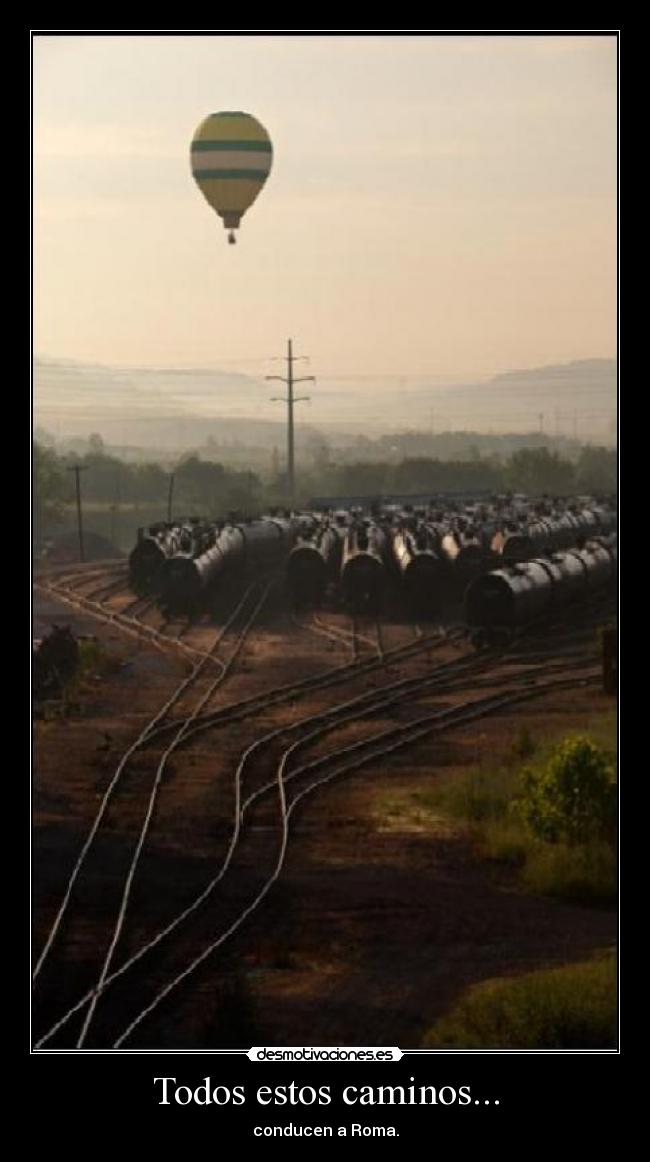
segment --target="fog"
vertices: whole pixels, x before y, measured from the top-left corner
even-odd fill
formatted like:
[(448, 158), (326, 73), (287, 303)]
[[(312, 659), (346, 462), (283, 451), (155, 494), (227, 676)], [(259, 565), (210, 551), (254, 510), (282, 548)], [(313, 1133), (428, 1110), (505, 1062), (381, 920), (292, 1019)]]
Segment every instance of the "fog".
[[(473, 383), (436, 382), (433, 376), (320, 377), (316, 365), (297, 365), (316, 376), (316, 383), (304, 385), (311, 399), (296, 406), (297, 434), (320, 432), (331, 442), (345, 444), (358, 434), (375, 437), (391, 432), (414, 431), (434, 435), (455, 430), (488, 434), (532, 432), (605, 444), (614, 443), (616, 426), (616, 365), (613, 360), (591, 359), (562, 365), (511, 371)], [(35, 422), (59, 440), (100, 432), (109, 443), (127, 448), (182, 450), (203, 442), (209, 435), (220, 444), (238, 442), (269, 447), (284, 441), (285, 407), (269, 398), (283, 385), (265, 383), (263, 373), (284, 374), (282, 366), (269, 361), (260, 371), (201, 368), (114, 367), (40, 358), (34, 363)]]

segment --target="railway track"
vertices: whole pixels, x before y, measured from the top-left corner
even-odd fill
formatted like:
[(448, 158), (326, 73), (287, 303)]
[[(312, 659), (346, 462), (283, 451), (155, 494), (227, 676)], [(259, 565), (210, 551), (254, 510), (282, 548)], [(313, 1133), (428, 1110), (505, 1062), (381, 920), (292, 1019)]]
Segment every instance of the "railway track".
[(327, 624), (320, 615), (313, 613), (309, 623), (299, 623), (303, 629), (307, 629), (308, 631), (345, 648), (346, 652), (350, 651), (353, 661), (357, 661), (358, 653), (356, 639), (353, 628), (347, 629), (341, 625)]
[[(429, 654), (437, 649), (450, 645), (457, 646), (465, 643), (465, 631), (457, 628), (450, 632), (416, 640), (387, 650), (381, 658), (369, 658), (359, 662), (343, 663), (296, 682), (278, 686), (263, 694), (257, 694), (227, 705), (197, 719), (194, 731), (205, 730), (222, 725), (228, 725), (251, 717), (283, 703), (294, 702), (305, 695), (334, 686), (347, 683), (374, 673), (391, 664), (404, 661), (421, 653)], [(157, 728), (151, 735), (152, 739), (174, 728), (176, 719)], [(471, 652), (468, 657), (476, 656)]]
[[(278, 854), (272, 870), (252, 897), (184, 967), (164, 983), (115, 1040), (112, 1047), (119, 1048), (167, 997), (233, 936), (259, 907), (280, 876), (285, 860), (289, 836), (289, 821), (298, 803), (336, 777), (388, 756), (436, 731), (464, 725), (478, 718), (556, 689), (565, 689), (599, 680), (595, 675), (531, 682), (527, 689), (509, 689), (422, 716), (410, 725), (385, 730), (369, 739), (349, 744), (287, 771), (288, 760), (323, 731), (293, 743), (283, 751), (278, 763), (275, 778), (261, 786), (242, 803), (236, 832), (220, 869), (206, 889), (169, 924), (103, 982), (105, 988), (120, 978), (139, 960), (154, 949), (205, 903), (208, 897), (223, 879), (232, 861), (245, 816), (258, 801), (275, 790), (280, 819), (276, 825), (257, 828), (261, 831), (275, 831), (278, 841)], [(90, 991), (49, 1032), (38, 1044), (42, 1045), (91, 999)], [(306, 775), (310, 776), (307, 785), (288, 798), (287, 785)]]
[[(163, 942), (202, 907), (224, 877), (238, 848), (245, 816), (257, 802), (276, 788), (283, 829), (278, 865), (251, 902), (202, 953), (162, 988), (114, 1043), (116, 1047), (126, 1040), (140, 1022), (179, 984), (236, 931), (262, 901), (280, 874), (286, 850), (289, 819), (298, 802), (334, 777), (419, 740), (430, 730), (459, 726), (482, 713), (495, 712), (503, 706), (525, 700), (561, 683), (562, 679), (551, 678), (540, 686), (540, 671), (517, 676), (518, 688), (502, 693), (423, 716), (414, 723), (390, 728), (375, 736), (344, 746), (287, 772), (287, 763), (300, 750), (315, 744), (333, 730), (403, 704), (415, 697), (445, 687), (447, 691), (470, 688), (482, 682), (495, 688), (495, 676), (480, 678), (480, 673), (492, 664), (501, 664), (505, 650), (490, 650), (444, 663), (427, 676), (401, 680), (363, 694), (294, 723), (282, 725), (258, 738), (242, 755), (235, 774), (235, 815), (229, 848), (220, 869), (194, 901), (116, 970), (110, 971), (110, 956), (96, 986), (85, 994), (37, 1043), (42, 1048), (85, 1005), (90, 1006), (78, 1045), (83, 1044), (98, 1001), (107, 988), (126, 974), (140, 959)], [(275, 741), (299, 731), (301, 736), (284, 749), (274, 778), (254, 788), (242, 802), (242, 783), (253, 759)], [(175, 741), (179, 744), (216, 725), (220, 719), (208, 716), (201, 722), (196, 715), (192, 724), (185, 723)], [(287, 803), (285, 789), (288, 782), (308, 773), (311, 781)], [(566, 663), (547, 663), (541, 677), (566, 668)], [(573, 665), (576, 670), (592, 664), (592, 659)], [(358, 663), (351, 663), (337, 670), (357, 670)], [(594, 679), (573, 676), (568, 684)], [(513, 679), (509, 676), (499, 679), (502, 685)], [(511, 664), (526, 665), (514, 658)], [(244, 709), (243, 703), (230, 709)]]
[[(250, 586), (217, 636), (210, 652), (196, 664), (193, 670), (175, 689), (163, 705), (124, 753), (106, 789), (93, 824), (67, 886), (63, 901), (35, 969), (33, 979), (37, 978), (46, 960), (70, 900), (72, 890), (104, 816), (107, 808), (127, 764), (140, 749), (170, 733), (176, 736), (174, 748), (187, 738), (216, 726), (236, 721), (283, 702), (291, 701), (303, 694), (348, 680), (360, 672), (369, 673), (384, 663), (377, 660), (364, 663), (361, 669), (353, 662), (329, 669), (318, 675), (279, 687), (267, 693), (238, 701), (203, 716), (201, 712), (222, 681), (226, 670), (230, 670), (241, 648), (252, 623), (247, 622), (237, 642), (235, 649), (226, 665), (214, 655), (224, 635), (240, 612), (254, 586)], [(212, 661), (220, 667), (220, 674), (208, 687), (208, 696), (203, 696), (190, 715), (164, 722), (171, 710), (201, 674), (207, 661)], [(442, 635), (430, 641), (424, 639), (390, 651), (391, 658), (402, 657), (443, 644), (452, 639), (452, 635)]]
[[(158, 762), (143, 826), (127, 876), (109, 947), (95, 985), (36, 1042), (40, 1049), (78, 1012), (87, 1008), (77, 1046), (82, 1047), (90, 1029), (98, 1003), (108, 988), (198, 911), (225, 876), (238, 847), (245, 818), (257, 804), (276, 791), (282, 826), (279, 864), (256, 896), (211, 944), (166, 983), (120, 1035), (114, 1046), (121, 1045), (161, 1001), (234, 933), (263, 900), (280, 874), (286, 852), (289, 820), (298, 802), (338, 775), (418, 741), (431, 729), (450, 729), (484, 713), (490, 713), (550, 689), (598, 679), (595, 675), (574, 676), (569, 680), (551, 676), (571, 666), (575, 670), (593, 665), (593, 656), (585, 659), (579, 647), (569, 644), (578, 635), (588, 633), (588, 625), (575, 628), (562, 662), (557, 661), (559, 642), (554, 650), (533, 649), (533, 640), (519, 639), (506, 648), (486, 650), (441, 664), (431, 673), (390, 683), (298, 721), (275, 728), (249, 746), (240, 759), (235, 776), (235, 816), (230, 844), (223, 864), (208, 886), (164, 928), (116, 968), (111, 967), (123, 930), (136, 871), (167, 762), (174, 750), (203, 732), (246, 718), (317, 689), (339, 684), (382, 667), (390, 661), (444, 644), (463, 644), (466, 636), (460, 627), (428, 639), (419, 636), (408, 645), (384, 651), (378, 624), (376, 643), (367, 638), (374, 656), (347, 662), (296, 683), (292, 683), (212, 711), (205, 710), (212, 694), (204, 692), (192, 708), (174, 720), (168, 717), (215, 648), (201, 660), (123, 756), (105, 796), (86, 844), (68, 885), (67, 893), (34, 974), (37, 978), (55, 938), (77, 877), (122, 770), (135, 750), (170, 737)], [(414, 698), (444, 687), (446, 693), (490, 684), (491, 696), (447, 709), (348, 745), (287, 771), (287, 765), (301, 749), (318, 744), (329, 732), (399, 706)], [(264, 747), (296, 732), (301, 733), (282, 753), (274, 779), (263, 781), (243, 795), (243, 775), (251, 783), (250, 762)], [(503, 666), (537, 666), (537, 671), (517, 675), (518, 688), (494, 693), (495, 686), (512, 678), (480, 673), (494, 663)], [(309, 784), (287, 801), (286, 785), (303, 776)], [(220, 674), (207, 688), (213, 692), (224, 678), (226, 664), (219, 659)], [(343, 643), (354, 638), (354, 628), (338, 638)]]
[[(154, 626), (140, 621), (141, 614), (155, 606), (155, 600), (151, 598), (137, 598), (127, 606), (127, 610), (112, 609), (105, 603), (84, 595), (78, 595), (68, 587), (40, 580), (35, 582), (35, 587), (77, 610), (84, 613), (105, 624), (114, 626), (126, 635), (136, 639), (145, 640), (161, 651), (181, 652), (190, 659), (205, 659), (210, 657), (210, 651), (197, 648), (180, 640), (180, 635), (171, 637)], [(128, 609), (138, 608), (138, 615), (134, 616)]]
[[(167, 759), (174, 749), (191, 738), (216, 726), (228, 724), (282, 702), (292, 701), (301, 694), (342, 682), (377, 669), (384, 664), (384, 660), (375, 659), (360, 663), (348, 663), (300, 682), (277, 688), (267, 694), (238, 702), (201, 716), (200, 711), (206, 703), (204, 698), (196, 707), (189, 720), (187, 716), (167, 722), (163, 720), (201, 670), (202, 663), (179, 686), (158, 713), (125, 752), (105, 792), (94, 822), (71, 876), (60, 908), (34, 972), (34, 981), (43, 967), (69, 905), (73, 888), (127, 764), (138, 750), (171, 734), (173, 741), (163, 752)], [(461, 637), (461, 630), (452, 635), (444, 634), (431, 641), (419, 640), (389, 651), (392, 658), (408, 656)], [(160, 778), (156, 775), (154, 790), (157, 796)], [(152, 816), (147, 807), (147, 821)], [(367, 696), (360, 696), (364, 704)], [(477, 655), (468, 655), (473, 661)], [(130, 876), (129, 893), (133, 877)]]
[(127, 561), (123, 558), (115, 558), (102, 561), (98, 561), (90, 563), (78, 563), (73, 566), (69, 564), (65, 565), (51, 566), (35, 575), (34, 579), (35, 583), (53, 578), (60, 582), (65, 581), (68, 577), (73, 585), (77, 582), (81, 584), (88, 580), (100, 575), (108, 576), (118, 572), (122, 573), (126, 580), (127, 572)]
[(97, 586), (92, 588), (89, 593), (84, 593), (84, 597), (95, 601), (106, 600), (106, 598), (124, 589), (126, 581), (126, 573), (111, 581), (104, 581)]
[[(320, 672), (316, 675), (277, 687), (262, 695), (254, 695), (223, 707), (203, 717), (198, 717), (195, 729), (204, 729), (245, 719), (272, 707), (295, 700), (316, 690), (344, 683), (355, 677), (371, 674), (387, 664), (403, 661), (420, 652), (429, 652), (447, 645), (461, 646), (466, 644), (467, 632), (462, 626), (452, 626), (427, 637), (417, 624), (415, 641), (383, 651), (381, 657), (343, 663)], [(586, 625), (567, 628), (566, 622), (543, 623), (532, 628), (528, 635), (515, 639), (507, 648), (507, 656), (515, 656), (522, 648), (530, 650), (529, 644), (530, 638), (552, 630), (561, 630), (572, 639), (585, 635), (595, 622), (587, 610)], [(152, 730), (147, 741), (155, 739), (176, 728), (178, 720), (173, 719)], [(530, 656), (541, 660), (556, 657), (562, 648), (558, 644), (545, 651), (536, 650)], [(305, 625), (293, 617), (292, 622), (302, 629), (311, 630), (311, 625)], [(595, 610), (596, 619), (603, 611)], [(502, 654), (506, 646), (500, 647)]]
[[(351, 614), (350, 623), (350, 628), (340, 625), (327, 624), (322, 617), (316, 614), (312, 614), (312, 621), (307, 623), (301, 622), (294, 616), (292, 619), (299, 627), (343, 646), (350, 651), (353, 661), (361, 660), (364, 655), (364, 646), (371, 656), (377, 656), (381, 660), (384, 654), (384, 649), (381, 622), (379, 618), (367, 619), (363, 623), (359, 614)], [(374, 638), (369, 635), (369, 629), (374, 633)]]
[[(231, 671), (243, 647), (249, 632), (264, 604), (274, 583), (270, 583), (262, 589), (254, 583), (248, 588), (217, 635), (209, 653), (197, 663), (191, 672), (175, 689), (167, 700), (123, 754), (104, 793), (91, 828), (71, 873), (60, 905), (33, 974), (33, 981), (37, 980), (49, 956), (71, 901), (73, 890), (96, 837), (110, 802), (117, 789), (128, 763), (160, 723), (200, 677), (208, 661), (214, 661), (220, 669), (217, 677), (210, 681), (193, 708), (175, 726), (173, 740), (165, 749), (156, 771), (152, 788), (146, 808), (144, 820), (129, 870), (116, 924), (117, 938), (121, 929), (135, 871), (149, 828), (160, 784), (169, 756), (179, 743), (189, 726), (204, 708)], [(225, 661), (217, 657), (216, 653), (225, 635), (246, 608), (250, 596), (256, 594), (253, 609), (247, 613), (242, 627), (238, 632), (233, 649)], [(111, 942), (109, 964), (114, 946)]]
[[(179, 972), (164, 984), (147, 1004), (131, 1020), (113, 1043), (113, 1048), (120, 1048), (161, 1004), (235, 934), (260, 906), (281, 875), (289, 843), (290, 820), (299, 803), (334, 779), (394, 753), (421, 740), (433, 732), (464, 725), (479, 718), (554, 690), (565, 689), (598, 681), (597, 674), (576, 679), (557, 679), (540, 683), (526, 690), (509, 690), (422, 717), (408, 727), (384, 731), (369, 740), (348, 745), (287, 772), (287, 759), (297, 751), (303, 740), (284, 751), (277, 768), (276, 779), (262, 787), (243, 804), (242, 815), (264, 794), (276, 789), (280, 816), (277, 859), (274, 867), (250, 902)], [(287, 784), (307, 773), (314, 777), (290, 798), (287, 794)], [(190, 909), (185, 910), (176, 922), (186, 919)], [(158, 943), (155, 937), (143, 954)], [(226, 869), (223, 865), (217, 880), (222, 879)], [(174, 921), (158, 939), (173, 929)], [(196, 907), (205, 901), (203, 897), (195, 901)]]

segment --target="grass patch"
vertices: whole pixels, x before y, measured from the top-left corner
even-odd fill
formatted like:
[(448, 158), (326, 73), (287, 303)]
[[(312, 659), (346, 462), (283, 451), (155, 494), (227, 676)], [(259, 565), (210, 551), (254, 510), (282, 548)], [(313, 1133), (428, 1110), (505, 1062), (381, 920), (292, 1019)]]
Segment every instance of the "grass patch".
[(392, 793), (378, 797), (374, 811), (379, 830), (388, 831), (448, 834), (454, 830), (447, 819), (423, 801), (425, 797), (418, 791), (399, 794)]
[(615, 754), (617, 746), (617, 709), (613, 707), (606, 711), (588, 720), (585, 731), (598, 746)]
[(479, 838), (481, 851), (488, 858), (519, 867), (525, 865), (530, 848), (530, 841), (520, 821), (505, 817), (489, 820), (480, 831)]
[[(557, 743), (557, 735), (535, 738), (525, 726), (517, 732), (507, 753), (499, 765), (474, 767), (442, 777), (437, 784), (412, 796), (413, 802), (425, 816), (439, 813), (470, 824), (479, 851), (485, 857), (517, 869), (522, 884), (531, 892), (596, 906), (610, 906), (615, 902), (617, 893), (617, 873), (614, 845), (597, 835), (584, 837), (581, 843), (568, 843), (563, 835), (554, 843), (546, 842), (536, 836), (512, 805), (521, 790), (520, 774), (524, 758), (529, 769), (542, 771)], [(600, 748), (613, 756), (616, 738), (616, 714), (613, 710), (590, 720), (587, 725), (590, 739)]]
[(488, 858), (520, 870), (522, 883), (533, 893), (596, 906), (609, 906), (617, 901), (617, 871), (615, 854), (611, 845), (603, 841), (593, 840), (583, 844), (549, 843), (534, 839), (519, 821), (507, 817), (490, 821), (480, 828), (478, 840), (481, 853)]
[(415, 791), (414, 800), (423, 811), (441, 811), (458, 819), (469, 819), (472, 824), (499, 817), (505, 810), (514, 790), (514, 772), (506, 767), (487, 769), (483, 767), (472, 767), (462, 774), (451, 776), (425, 791)]
[(616, 965), (613, 953), (599, 959), (555, 969), (538, 971), (514, 978), (500, 978), (484, 982), (471, 988), (455, 1007), (426, 1033), (422, 1043), (424, 1048), (505, 1049), (599, 1049), (615, 1047), (617, 1007)]
[(551, 844), (541, 843), (533, 845), (526, 853), (523, 880), (530, 890), (538, 894), (558, 897), (592, 905), (612, 905), (617, 899), (617, 873), (615, 853), (610, 845), (602, 841), (593, 841), (582, 845)]
[(462, 772), (444, 777), (434, 786), (413, 796), (423, 810), (440, 810), (452, 817), (478, 823), (497, 819), (503, 816), (515, 791), (516, 783), (516, 770), (513, 766), (505, 765), (490, 768), (474, 766)]

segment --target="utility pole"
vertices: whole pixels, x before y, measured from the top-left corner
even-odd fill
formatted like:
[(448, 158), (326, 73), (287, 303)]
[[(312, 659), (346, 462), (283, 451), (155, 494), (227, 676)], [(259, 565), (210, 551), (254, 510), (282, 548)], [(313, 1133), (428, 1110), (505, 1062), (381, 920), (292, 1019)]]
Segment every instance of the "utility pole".
[(117, 519), (121, 497), (121, 485), (120, 468), (119, 465), (116, 472), (115, 485), (115, 498), (113, 503), (110, 507), (110, 539), (112, 544), (116, 544)]
[(293, 373), (293, 364), (299, 359), (305, 359), (305, 356), (297, 357), (293, 355), (292, 340), (288, 339), (287, 376), (266, 376), (265, 380), (278, 380), (286, 384), (288, 392), (287, 397), (271, 397), (272, 401), (279, 401), (286, 402), (288, 407), (287, 454), (287, 474), (289, 498), (292, 508), (295, 502), (295, 470), (294, 447), (294, 423), (293, 410), (294, 404), (303, 400), (309, 400), (308, 396), (294, 396), (293, 388), (296, 383), (307, 381), (315, 381), (315, 376), (295, 377)]
[(76, 500), (77, 508), (78, 530), (80, 561), (85, 562), (83, 535), (82, 508), (81, 502), (80, 473), (86, 469), (86, 466), (76, 465), (67, 469), (75, 473), (76, 487)]

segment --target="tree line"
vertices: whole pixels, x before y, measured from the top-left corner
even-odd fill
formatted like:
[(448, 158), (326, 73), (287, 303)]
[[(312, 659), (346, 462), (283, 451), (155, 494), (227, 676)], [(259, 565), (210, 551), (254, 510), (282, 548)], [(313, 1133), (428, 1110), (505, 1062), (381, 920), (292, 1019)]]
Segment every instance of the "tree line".
[[(297, 502), (304, 507), (312, 496), (380, 495), (394, 493), (431, 493), (449, 491), (521, 492), (532, 495), (612, 494), (617, 490), (617, 456), (612, 449), (584, 446), (575, 463), (546, 448), (522, 448), (503, 462), (496, 457), (455, 460), (441, 460), (422, 456), (406, 458), (394, 463), (383, 461), (338, 464), (317, 462), (299, 473)], [(56, 450), (37, 441), (34, 445), (34, 495), (40, 525), (59, 523), (74, 500), (74, 474), (69, 470), (76, 463), (83, 467), (82, 486), (84, 504), (121, 508), (128, 505), (158, 506), (161, 518), (166, 512), (171, 470), (151, 462), (131, 464), (107, 453), (98, 440), (84, 456), (59, 455)], [(287, 501), (285, 475), (280, 469), (264, 480), (259, 473), (228, 467), (190, 452), (173, 467), (173, 507), (175, 514), (218, 515), (232, 511), (251, 512)]]

